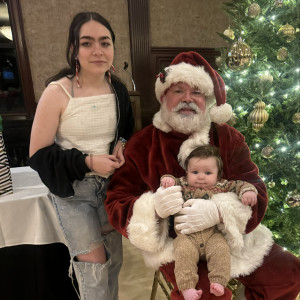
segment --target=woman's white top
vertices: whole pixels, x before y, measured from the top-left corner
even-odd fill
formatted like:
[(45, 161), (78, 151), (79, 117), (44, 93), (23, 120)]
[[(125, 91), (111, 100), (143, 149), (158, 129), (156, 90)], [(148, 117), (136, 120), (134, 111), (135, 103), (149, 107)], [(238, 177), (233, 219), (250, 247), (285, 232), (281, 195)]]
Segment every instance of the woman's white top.
[(63, 85), (57, 82), (49, 83), (58, 85), (62, 88), (69, 98), (69, 102), (66, 109), (60, 118), (59, 126), (56, 135), (56, 142), (61, 148), (66, 149), (75, 148), (86, 154), (108, 154), (110, 146), (114, 139), (117, 125), (116, 116), (116, 107), (115, 94), (100, 95), (85, 97), (72, 97)]

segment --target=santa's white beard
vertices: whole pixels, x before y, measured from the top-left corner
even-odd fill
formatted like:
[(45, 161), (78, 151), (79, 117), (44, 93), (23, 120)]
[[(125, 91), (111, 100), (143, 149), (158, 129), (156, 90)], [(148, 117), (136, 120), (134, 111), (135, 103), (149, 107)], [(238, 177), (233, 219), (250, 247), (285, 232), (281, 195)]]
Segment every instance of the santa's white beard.
[(188, 134), (201, 131), (201, 127), (207, 127), (207, 125), (211, 123), (208, 110), (204, 112), (200, 111), (198, 107), (196, 113), (187, 115), (180, 114), (177, 112), (183, 104), (181, 103), (171, 111), (168, 110), (166, 106), (166, 102), (161, 103), (161, 115), (163, 120), (174, 130), (181, 133)]

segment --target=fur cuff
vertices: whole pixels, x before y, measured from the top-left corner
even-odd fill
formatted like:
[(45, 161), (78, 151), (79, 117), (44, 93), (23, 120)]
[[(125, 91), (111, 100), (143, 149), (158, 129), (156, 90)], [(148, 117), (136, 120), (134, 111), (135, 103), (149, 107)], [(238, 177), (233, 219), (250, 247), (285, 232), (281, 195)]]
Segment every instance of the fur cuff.
[(128, 238), (133, 245), (142, 250), (149, 252), (157, 252), (162, 250), (165, 246), (166, 240), (168, 237), (168, 232), (169, 224), (168, 219), (157, 220), (155, 216), (154, 197), (152, 192), (148, 192), (143, 194), (140, 198), (135, 201), (133, 208), (133, 213), (128, 226), (127, 227)]
[(261, 224), (259, 224), (251, 233), (244, 235), (244, 247), (241, 252), (239, 249), (233, 249), (231, 252), (231, 277), (235, 278), (239, 276), (245, 276), (250, 274), (257, 268), (262, 265), (264, 258), (269, 252), (273, 244), (272, 233), (268, 228)]
[(212, 196), (211, 200), (215, 202), (221, 215), (223, 219), (223, 223), (218, 224), (218, 228), (224, 235), (231, 249), (236, 249), (234, 248), (242, 249), (244, 245), (243, 235), (245, 231), (247, 223), (251, 217), (252, 211), (250, 207), (242, 204), (238, 197), (235, 193), (227, 192), (229, 193), (223, 193), (217, 194)]
[(173, 243), (173, 239), (169, 237), (170, 238), (167, 238), (165, 246), (161, 251), (153, 253), (154, 252), (142, 251), (142, 252), (145, 264), (148, 267), (158, 270), (160, 266), (171, 262), (174, 260)]

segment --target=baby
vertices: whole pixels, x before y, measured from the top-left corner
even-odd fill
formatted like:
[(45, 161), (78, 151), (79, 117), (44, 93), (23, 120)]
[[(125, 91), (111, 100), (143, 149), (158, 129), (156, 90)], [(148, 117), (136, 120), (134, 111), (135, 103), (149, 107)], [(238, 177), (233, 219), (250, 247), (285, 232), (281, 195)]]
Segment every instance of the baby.
[[(175, 266), (175, 275), (178, 288), (181, 290), (185, 300), (196, 300), (201, 298), (202, 290), (197, 290), (195, 287), (198, 281), (197, 266), (200, 257), (206, 257), (209, 274), (208, 275), (210, 282), (210, 292), (216, 296), (220, 296), (224, 294), (224, 289), (230, 278), (230, 251), (227, 242), (221, 233), (215, 226), (202, 231), (186, 235), (177, 232), (177, 236), (174, 242)], [(228, 192), (235, 192), (239, 197), (244, 205), (254, 206), (257, 201), (257, 189), (252, 185), (243, 181), (228, 181), (222, 178), (223, 163), (218, 148), (210, 145), (207, 145), (199, 147), (192, 151), (185, 161), (184, 166), (186, 170), (186, 177), (176, 178), (171, 175), (164, 175), (161, 179), (161, 186), (165, 188), (175, 185), (181, 185), (184, 201), (191, 199), (210, 199), (213, 194)]]

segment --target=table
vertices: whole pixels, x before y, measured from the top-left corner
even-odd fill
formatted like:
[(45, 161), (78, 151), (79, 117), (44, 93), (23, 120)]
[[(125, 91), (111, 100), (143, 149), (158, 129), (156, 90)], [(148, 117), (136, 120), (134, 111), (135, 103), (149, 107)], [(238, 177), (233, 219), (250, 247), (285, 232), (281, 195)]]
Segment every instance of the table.
[(49, 300), (73, 300), (78, 299), (77, 295), (68, 276), (68, 271), (70, 259), (68, 251), (53, 207), (48, 197), (48, 189), (41, 181), (37, 173), (29, 167), (23, 167), (19, 168), (12, 168), (11, 172), (13, 184), (13, 194), (0, 197), (0, 299), (7, 300)]

